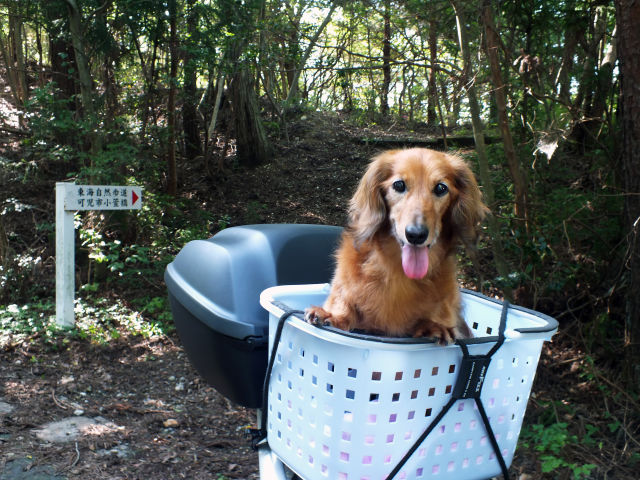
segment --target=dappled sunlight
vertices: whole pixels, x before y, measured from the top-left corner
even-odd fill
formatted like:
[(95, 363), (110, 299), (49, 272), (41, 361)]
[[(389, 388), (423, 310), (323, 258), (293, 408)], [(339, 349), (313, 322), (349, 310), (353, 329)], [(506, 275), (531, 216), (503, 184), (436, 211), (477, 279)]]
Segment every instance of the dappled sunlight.
[(94, 341), (107, 343), (111, 340), (119, 339), (122, 334), (140, 335), (146, 338), (161, 336), (165, 333), (162, 325), (145, 317), (142, 313), (129, 308), (120, 300), (98, 298), (90, 300), (78, 299), (75, 306), (76, 322), (76, 328), (81, 336), (86, 337)]
[(19, 128), (19, 113), (13, 104), (6, 99), (0, 96), (0, 118), (9, 126), (15, 128)]
[(82, 416), (74, 416), (47, 423), (33, 430), (33, 432), (37, 438), (45, 442), (62, 443), (79, 440), (85, 438), (95, 438), (125, 432), (125, 428), (108, 421), (102, 417), (90, 418)]
[[(86, 341), (93, 344), (106, 346), (115, 341), (124, 340), (136, 342), (135, 348), (144, 348), (149, 350), (145, 355), (147, 359), (162, 355), (162, 341), (168, 340), (167, 334), (172, 330), (173, 326), (155, 320), (149, 316), (126, 306), (122, 300), (115, 298), (81, 298), (76, 300), (75, 311), (75, 325), (69, 331), (60, 327), (56, 324), (55, 305), (52, 301), (46, 301), (21, 305), (15, 304), (0, 307), (0, 348), (16, 347), (22, 345), (26, 346), (37, 338), (41, 338), (51, 345), (67, 345), (73, 340)], [(153, 307), (159, 309), (164, 300)]]
[(26, 382), (14, 380), (9, 380), (2, 382), (4, 395), (4, 398), (13, 402), (20, 402), (28, 399), (35, 395), (46, 395), (47, 393), (39, 383), (35, 382)]

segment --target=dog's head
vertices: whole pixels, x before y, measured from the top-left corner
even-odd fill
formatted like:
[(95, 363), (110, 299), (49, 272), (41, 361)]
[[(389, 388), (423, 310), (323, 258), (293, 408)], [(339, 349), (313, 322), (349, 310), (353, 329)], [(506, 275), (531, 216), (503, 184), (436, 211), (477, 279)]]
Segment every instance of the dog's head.
[(478, 224), (483, 218), (487, 211), (473, 173), (462, 159), (456, 156), (421, 148), (402, 150), (393, 150), (384, 152), (373, 159), (361, 181), (351, 201), (350, 208), (350, 224), (356, 243), (361, 243), (370, 239), (377, 233), (389, 228), (391, 233), (398, 241), (403, 250), (403, 264), (406, 274), (412, 278), (420, 278), (425, 275), (428, 267), (428, 248), (439, 242), (461, 241), (468, 246), (475, 242)]

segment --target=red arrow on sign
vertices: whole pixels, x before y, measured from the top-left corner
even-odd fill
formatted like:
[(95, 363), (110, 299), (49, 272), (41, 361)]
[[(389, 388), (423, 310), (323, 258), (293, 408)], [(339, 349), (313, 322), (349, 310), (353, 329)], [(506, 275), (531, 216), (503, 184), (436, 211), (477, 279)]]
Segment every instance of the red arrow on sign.
[(132, 190), (132, 206), (135, 205), (135, 204), (139, 198), (139, 197), (136, 193), (136, 192)]

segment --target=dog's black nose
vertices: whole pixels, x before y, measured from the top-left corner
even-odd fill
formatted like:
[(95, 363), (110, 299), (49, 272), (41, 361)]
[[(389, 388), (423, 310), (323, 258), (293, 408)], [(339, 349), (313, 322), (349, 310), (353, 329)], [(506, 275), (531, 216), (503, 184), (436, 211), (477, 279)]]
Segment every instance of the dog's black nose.
[(428, 236), (429, 232), (428, 228), (426, 226), (416, 225), (411, 225), (405, 228), (405, 235), (408, 242), (414, 245), (419, 245), (425, 242)]

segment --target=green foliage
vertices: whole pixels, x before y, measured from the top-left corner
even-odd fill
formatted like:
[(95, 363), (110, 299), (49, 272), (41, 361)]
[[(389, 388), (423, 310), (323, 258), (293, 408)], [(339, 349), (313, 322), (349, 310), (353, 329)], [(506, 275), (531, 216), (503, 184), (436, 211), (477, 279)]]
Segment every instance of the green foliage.
[(55, 335), (58, 330), (51, 316), (55, 310), (55, 305), (51, 300), (38, 300), (32, 303), (27, 303), (23, 305), (12, 304), (6, 305), (0, 305), (0, 347), (11, 341), (18, 339), (25, 338), (35, 334), (39, 334), (47, 338)]
[(520, 440), (525, 448), (532, 448), (540, 454), (541, 469), (542, 473), (558, 472), (564, 470), (570, 471), (574, 479), (577, 480), (588, 477), (597, 466), (593, 464), (579, 464), (568, 461), (563, 457), (567, 455), (567, 449), (577, 445), (582, 442), (593, 442), (592, 436), (597, 433), (597, 427), (589, 426), (588, 432), (583, 439), (579, 440), (577, 436), (569, 432), (568, 424), (564, 422), (547, 424), (533, 424), (522, 429)]
[[(501, 145), (493, 145), (488, 148), (493, 167), (492, 172), (497, 205), (492, 210), (499, 219), (506, 257), (513, 269), (508, 278), (494, 278), (495, 285), (516, 288), (524, 286), (532, 293), (531, 304), (535, 309), (539, 300), (552, 298), (569, 297), (578, 294), (578, 289), (598, 289), (611, 267), (611, 255), (621, 234), (622, 197), (616, 194), (612, 173), (606, 157), (593, 157), (590, 165), (576, 162), (576, 158), (568, 152), (557, 152), (552, 160), (540, 159), (532, 171), (532, 188), (529, 192), (530, 220), (526, 231), (523, 223), (515, 217), (513, 209), (514, 201), (513, 185), (508, 175), (504, 153)], [(601, 179), (601, 188), (581, 188), (580, 183), (593, 182), (595, 177)], [(533, 158), (533, 153), (523, 149), (519, 158)]]
[(25, 141), (26, 145), (32, 144), (41, 146), (48, 143), (66, 143), (77, 140), (76, 135), (80, 132), (79, 126), (73, 113), (74, 108), (73, 100), (61, 96), (55, 82), (50, 82), (41, 87), (36, 87), (31, 91), (31, 95), (25, 103), (26, 115), (32, 135)]
[(172, 321), (172, 317), (168, 298), (166, 295), (161, 297), (155, 297), (148, 299), (137, 300), (136, 303), (141, 304), (141, 311), (149, 314), (153, 316), (164, 325), (170, 326)]
[(568, 444), (573, 444), (577, 443), (577, 437), (568, 433), (567, 429), (567, 423), (562, 422), (549, 425), (535, 424), (530, 426), (530, 432), (523, 437), (535, 438), (535, 442), (534, 449), (540, 452), (546, 452), (556, 455), (560, 454), (563, 448)]
[(120, 330), (145, 337), (168, 334), (174, 330), (167, 300), (163, 297), (150, 298), (146, 302), (141, 299), (137, 303), (143, 306), (139, 313), (125, 306), (123, 302), (96, 296), (77, 299), (75, 307), (76, 324), (72, 329), (62, 329), (57, 326), (55, 319), (55, 305), (51, 300), (37, 301), (21, 305), (11, 304), (0, 307), (0, 348), (10, 343), (26, 341), (36, 337), (42, 338), (47, 346), (52, 349), (60, 349), (71, 339), (80, 339), (102, 344), (120, 338)]
[(145, 191), (143, 207), (135, 217), (140, 238), (149, 239), (151, 251), (157, 256), (177, 253), (188, 241), (210, 237), (213, 231), (218, 229), (213, 226), (217, 224), (227, 226), (231, 221), (230, 217), (224, 214), (219, 217), (198, 207), (193, 201), (185, 198), (175, 198), (168, 195)]
[[(64, 165), (67, 170), (67, 176), (74, 177), (79, 183), (110, 184), (126, 183), (145, 160), (140, 154), (138, 146), (128, 130), (130, 128), (124, 118), (113, 118), (108, 129), (96, 119), (88, 118), (79, 118), (74, 114), (75, 100), (62, 97), (53, 81), (42, 87), (35, 88), (32, 95), (25, 105), (31, 135), (23, 141), (26, 157), (38, 163), (49, 162)], [(100, 150), (89, 153), (87, 139), (96, 129), (104, 144)]]
[(262, 213), (267, 209), (266, 205), (260, 202), (255, 200), (250, 200), (247, 205), (244, 221), (248, 224), (252, 224), (261, 223), (262, 219)]
[(23, 253), (16, 253), (5, 259), (4, 264), (0, 264), (0, 302), (15, 301), (22, 298), (36, 298), (46, 294), (47, 286), (45, 282), (37, 283), (34, 280), (41, 274), (42, 266), (42, 257), (36, 254), (27, 252)]
[[(87, 159), (77, 174), (78, 182), (82, 183), (105, 184), (126, 184), (130, 181), (135, 182), (137, 167), (141, 162), (142, 158), (139, 158), (139, 149), (130, 137), (122, 131), (115, 140), (107, 144), (104, 148)], [(87, 155), (83, 154), (79, 156), (83, 158)]]
[(56, 163), (69, 163), (73, 165), (78, 159), (79, 150), (90, 126), (85, 122), (79, 121), (74, 115), (74, 100), (62, 97), (54, 82), (49, 82), (45, 86), (33, 89), (31, 97), (25, 102), (26, 117), (32, 134), (23, 141), (27, 157), (34, 158), (39, 162), (46, 161)]
[(106, 343), (111, 340), (119, 338), (119, 329), (123, 329), (132, 334), (147, 337), (158, 335), (165, 335), (173, 330), (173, 325), (165, 323), (166, 318), (161, 320), (157, 317), (163, 312), (157, 310), (151, 315), (145, 315), (126, 306), (120, 301), (113, 302), (113, 299), (104, 298), (98, 297), (78, 300), (76, 307), (76, 325), (72, 333), (78, 337), (100, 343)]

